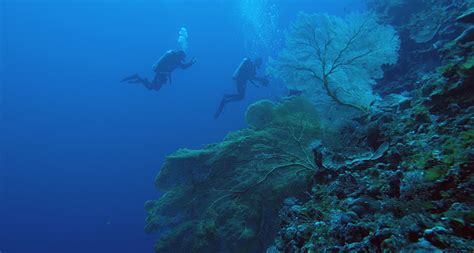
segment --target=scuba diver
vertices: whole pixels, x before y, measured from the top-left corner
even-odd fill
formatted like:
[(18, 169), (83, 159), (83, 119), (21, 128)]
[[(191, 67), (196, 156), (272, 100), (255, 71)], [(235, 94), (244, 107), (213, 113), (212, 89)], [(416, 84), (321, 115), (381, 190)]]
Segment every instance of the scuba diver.
[(253, 61), (248, 58), (244, 58), (237, 69), (235, 71), (232, 77), (235, 81), (237, 89), (237, 94), (225, 94), (222, 99), (218, 108), (214, 116), (215, 120), (219, 117), (227, 103), (239, 101), (244, 99), (246, 90), (247, 82), (251, 82), (253, 84), (258, 87), (258, 85), (254, 82), (259, 82), (263, 86), (267, 86), (269, 81), (267, 77), (256, 77), (257, 71), (261, 66), (262, 62), (261, 58), (258, 58)]
[(186, 63), (185, 62), (186, 55), (184, 51), (180, 50), (169, 50), (152, 66), (152, 70), (155, 72), (155, 76), (151, 82), (147, 78), (143, 78), (136, 74), (122, 79), (122, 82), (135, 83), (143, 84), (146, 88), (158, 91), (161, 89), (162, 85), (169, 81), (171, 84), (171, 74), (176, 68), (186, 69), (193, 65), (197, 61), (193, 58), (190, 62)]

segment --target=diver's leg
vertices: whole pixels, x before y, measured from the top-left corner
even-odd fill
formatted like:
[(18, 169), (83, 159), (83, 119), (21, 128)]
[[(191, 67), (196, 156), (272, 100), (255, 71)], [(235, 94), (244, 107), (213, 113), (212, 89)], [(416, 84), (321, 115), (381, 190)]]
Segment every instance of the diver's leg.
[(245, 82), (241, 83), (240, 81), (237, 86), (237, 89), (238, 93), (234, 95), (228, 95), (226, 98), (226, 103), (234, 102), (243, 100), (245, 97), (245, 92), (246, 88), (245, 86)]
[(246, 88), (246, 82), (239, 82), (237, 88), (238, 93), (236, 97), (234, 98), (237, 99), (233, 101), (239, 101), (244, 99), (245, 98)]
[(159, 91), (161, 88), (167, 81), (168, 80), (166, 75), (165, 74), (157, 73), (154, 78), (151, 84), (152, 84), (153, 87), (151, 88), (157, 91)]
[(152, 82), (153, 83), (158, 83), (160, 79), (160, 74), (156, 73)]
[(146, 78), (137, 78), (137, 81), (134, 83), (139, 83), (143, 84), (146, 88), (151, 89), (153, 88), (153, 83), (151, 82)]
[(218, 118), (222, 112), (226, 104), (233, 102), (240, 101), (244, 99), (244, 95), (242, 94), (236, 94), (234, 95), (224, 95), (223, 99), (222, 99), (220, 104), (214, 116), (214, 118)]
[(121, 82), (128, 82), (133, 81), (140, 78), (138, 74), (133, 74), (133, 75), (126, 77), (121, 80)]
[(233, 95), (229, 94), (224, 95), (218, 108), (214, 116), (215, 120), (216, 119), (219, 117), (223, 110), (226, 104), (232, 102), (243, 100), (245, 96), (245, 86), (246, 82), (240, 81), (238, 81), (237, 84), (237, 89), (238, 93)]
[(153, 83), (153, 89), (157, 91), (159, 91), (162, 87), (165, 82), (161, 81), (163, 80), (158, 80), (158, 81)]
[(153, 82), (151, 82), (146, 78), (142, 78), (138, 75), (135, 75), (128, 78), (126, 78), (128, 83), (135, 83), (144, 85), (147, 89), (155, 89)]
[(214, 118), (217, 119), (219, 117), (228, 101), (232, 96), (236, 96), (235, 95), (225, 94), (222, 99), (215, 114), (214, 113)]
[(145, 84), (150, 83), (147, 78), (141, 78), (138, 74), (134, 74), (134, 75), (127, 77), (123, 79), (122, 78), (122, 82), (134, 83), (138, 83)]
[(231, 95), (226, 98), (225, 104), (232, 102), (235, 102), (240, 101), (244, 99), (244, 96), (241, 94), (234, 94), (236, 95)]

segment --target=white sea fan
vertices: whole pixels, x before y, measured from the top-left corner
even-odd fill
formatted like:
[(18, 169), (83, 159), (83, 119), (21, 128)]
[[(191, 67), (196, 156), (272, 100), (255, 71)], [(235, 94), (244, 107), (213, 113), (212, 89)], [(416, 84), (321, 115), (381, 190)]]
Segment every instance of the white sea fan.
[(270, 61), (269, 73), (281, 78), (289, 88), (304, 91), (316, 100), (328, 104), (332, 101), (338, 104), (366, 111), (376, 98), (372, 91), (372, 87), (376, 79), (383, 77), (382, 65), (397, 63), (400, 40), (393, 27), (379, 24), (376, 15), (370, 12), (351, 14), (344, 18), (322, 14), (310, 14), (300, 13), (299, 18), (291, 24), (286, 40), (286, 46), (277, 59)]

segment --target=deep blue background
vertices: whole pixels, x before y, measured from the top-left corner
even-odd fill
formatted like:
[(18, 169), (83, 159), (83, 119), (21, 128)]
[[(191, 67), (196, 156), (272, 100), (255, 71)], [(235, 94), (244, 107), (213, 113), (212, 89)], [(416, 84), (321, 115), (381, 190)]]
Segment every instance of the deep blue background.
[[(0, 249), (1, 253), (151, 252), (155, 237), (145, 235), (143, 229), (145, 214), (142, 203), (159, 195), (153, 187), (153, 180), (165, 156), (180, 147), (199, 147), (206, 143), (218, 141), (229, 131), (245, 127), (244, 114), (247, 105), (261, 98), (275, 98), (282, 88), (275, 82), (272, 88), (249, 88), (246, 101), (228, 106), (219, 121), (212, 120), (212, 116), (222, 94), (234, 90), (230, 77), (235, 67), (246, 54), (244, 47), (244, 29), (241, 24), (238, 1), (210, 0), (206, 1), (84, 0), (3, 0), (1, 4), (2, 50), (1, 85), (3, 96), (1, 100), (0, 215)], [(190, 43), (189, 55), (199, 62), (189, 70), (173, 73), (173, 82), (157, 93), (136, 85), (119, 83), (120, 78), (136, 72), (151, 77), (151, 66), (164, 51), (177, 47), (177, 32), (182, 25), (188, 28)], [(344, 14), (348, 8), (360, 7), (343, 1), (337, 5), (329, 1), (275, 1), (280, 8), (282, 28), (295, 17), (298, 11), (327, 11), (334, 14)]]

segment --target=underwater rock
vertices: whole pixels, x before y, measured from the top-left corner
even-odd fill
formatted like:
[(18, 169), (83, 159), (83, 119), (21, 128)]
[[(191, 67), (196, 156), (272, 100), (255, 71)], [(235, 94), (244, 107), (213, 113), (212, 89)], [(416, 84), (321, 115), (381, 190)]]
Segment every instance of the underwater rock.
[(429, 242), (425, 240), (422, 240), (414, 244), (408, 246), (404, 248), (401, 252), (406, 253), (442, 253), (443, 251), (438, 248), (437, 248), (434, 246)]
[(387, 142), (383, 142), (375, 151), (371, 152), (367, 152), (360, 154), (358, 154), (354, 157), (349, 157), (344, 161), (345, 166), (350, 167), (351, 167), (356, 170), (361, 167), (367, 166), (366, 162), (373, 161), (377, 160), (383, 157), (387, 151), (389, 147), (389, 143)]
[(348, 243), (359, 242), (367, 236), (369, 235), (370, 231), (370, 230), (366, 224), (361, 222), (356, 224), (350, 223), (346, 226), (345, 225), (345, 230), (343, 231), (343, 235), (344, 241)]
[(397, 171), (389, 173), (392, 175), (389, 175), (387, 180), (388, 184), (385, 189), (385, 194), (390, 197), (397, 198), (401, 197), (400, 196), (400, 193), (401, 181), (403, 177), (403, 173), (399, 170)]
[(426, 20), (426, 16), (416, 18), (412, 18), (411, 22), (414, 24), (418, 23), (420, 25), (412, 30), (411, 29), (410, 38), (412, 39), (417, 43), (425, 43), (431, 41), (437, 34), (441, 26), (439, 18), (439, 16), (434, 15), (428, 20)]
[(313, 230), (313, 228), (311, 225), (307, 224), (301, 224), (297, 226), (296, 239), (301, 242), (303, 242), (308, 239), (309, 239)]
[(391, 229), (387, 228), (383, 228), (385, 229), (379, 230), (372, 236), (371, 236), (370, 240), (369, 240), (371, 244), (373, 244), (376, 248), (380, 248), (382, 243), (387, 239), (388, 239), (394, 235), (394, 233)]
[(360, 187), (356, 178), (350, 173), (344, 173), (337, 176), (335, 176), (331, 183), (328, 186), (328, 187), (338, 199), (344, 199), (348, 197), (349, 196), (358, 196), (359, 193), (366, 187)]
[(397, 107), (401, 104), (405, 103), (410, 100), (412, 99), (410, 98), (396, 93), (392, 93), (384, 97), (382, 101), (383, 105), (383, 106), (388, 107), (396, 108)]
[(373, 122), (368, 126), (367, 131), (367, 140), (368, 146), (372, 148), (374, 150), (375, 150), (383, 143), (379, 140), (382, 139), (382, 135), (379, 124), (378, 122)]
[(409, 226), (406, 232), (407, 239), (411, 242), (417, 242), (423, 235), (423, 230), (422, 228), (419, 224), (415, 223)]
[(403, 111), (411, 107), (412, 106), (411, 99), (407, 98), (405, 99), (407, 100), (401, 101), (398, 105), (398, 109), (399, 111)]
[(459, 218), (453, 218), (449, 220), (449, 221), (454, 233), (458, 236), (468, 239), (472, 240), (474, 237), (474, 227), (472, 223)]
[(346, 244), (344, 248), (339, 251), (340, 252), (353, 252), (362, 253), (366, 253), (370, 252), (368, 248), (364, 243), (356, 242), (357, 243), (352, 243)]
[(361, 198), (352, 199), (348, 199), (347, 205), (348, 205), (350, 211), (356, 213), (359, 217), (363, 217), (370, 214), (378, 211), (380, 207), (380, 204), (376, 201), (368, 197), (359, 197)]
[(448, 230), (446, 228), (439, 226), (437, 226), (432, 228), (424, 230), (424, 238), (435, 246), (442, 249), (449, 247), (449, 243), (445, 237), (444, 236), (448, 234)]

